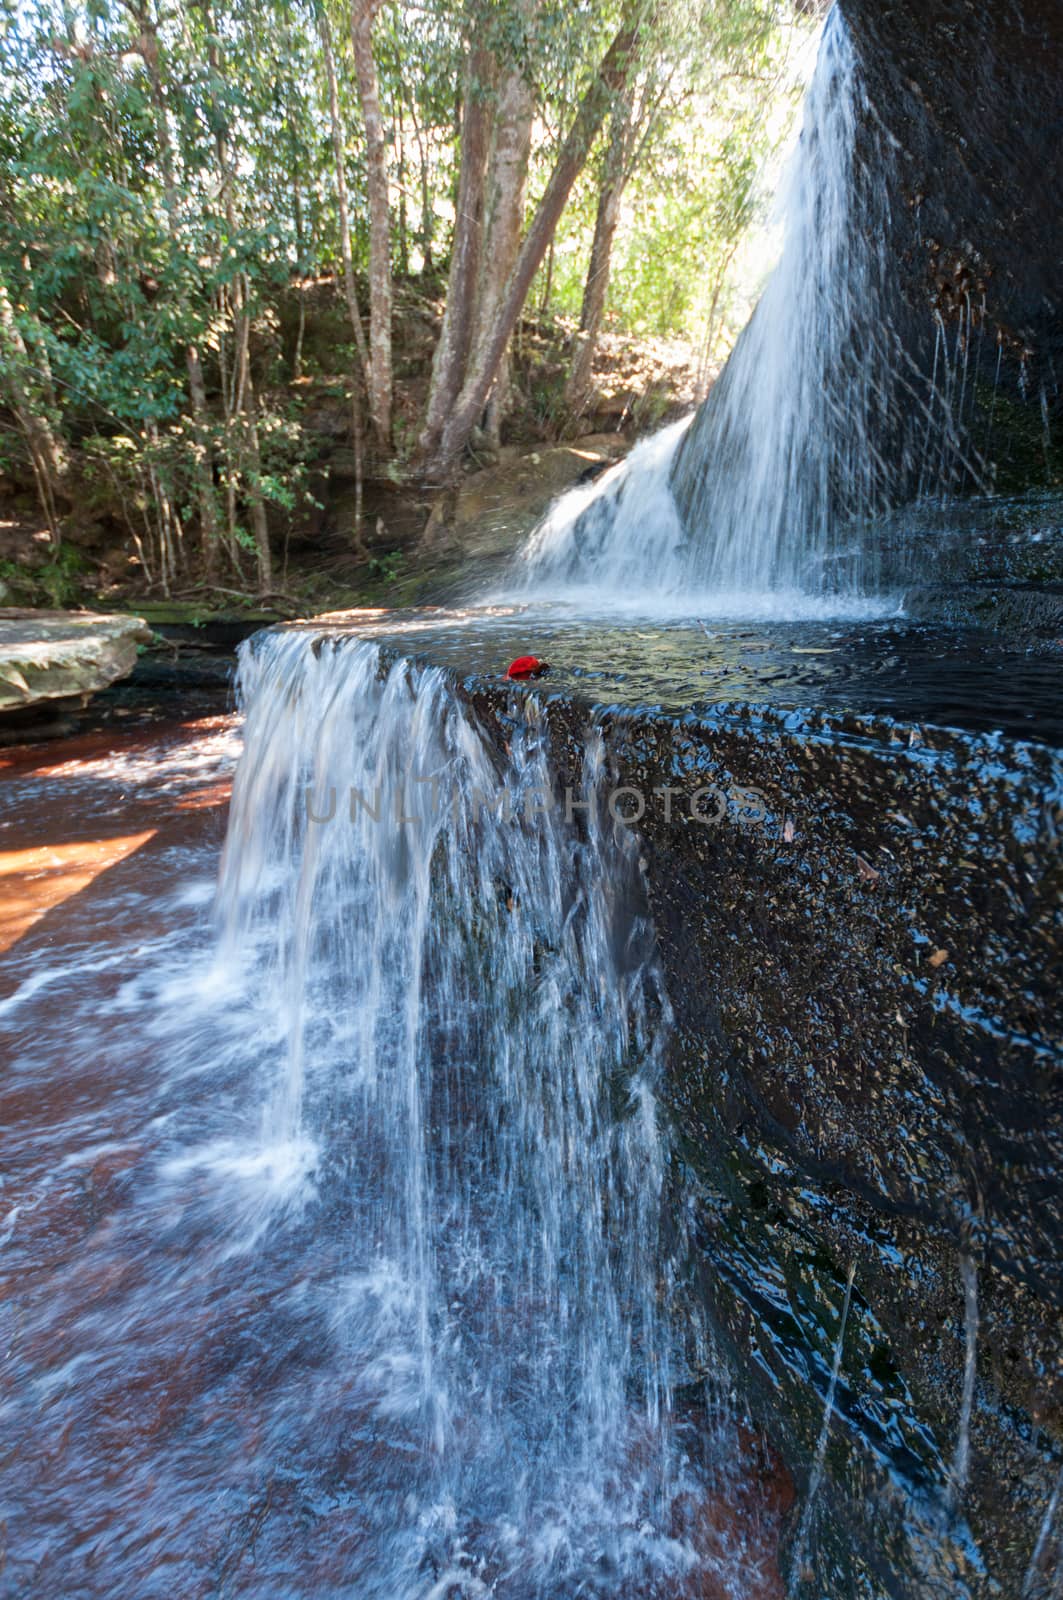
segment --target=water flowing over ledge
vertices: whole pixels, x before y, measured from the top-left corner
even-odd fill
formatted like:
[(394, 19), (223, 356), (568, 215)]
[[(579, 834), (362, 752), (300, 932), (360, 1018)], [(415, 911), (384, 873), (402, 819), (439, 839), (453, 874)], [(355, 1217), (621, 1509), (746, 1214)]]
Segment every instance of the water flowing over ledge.
[[(256, 1592), (259, 1539), (274, 1592), (389, 1600), (763, 1600), (1049, 1597), (1058, 1590), (1061, 1075), (1058, 999), (1061, 810), (1059, 655), (915, 629), (893, 615), (866, 525), (907, 483), (917, 495), (985, 484), (968, 429), (981, 349), (970, 293), (953, 330), (939, 312), (929, 390), (905, 386), (875, 220), (888, 211), (891, 134), (875, 129), (852, 39), (838, 14), (828, 23), (791, 187), (786, 254), (730, 366), (699, 418), (639, 447), (624, 467), (557, 504), (529, 547), (507, 612), (338, 620), (263, 636), (243, 654), (245, 738), (212, 923), (206, 926), (208, 850), (156, 856), (164, 887), (150, 940), (137, 933), (151, 892), (127, 874), (102, 907), (126, 940), (118, 953), (21, 974), (3, 1014), (23, 1027), (9, 1093), (33, 1129), (40, 1055), (63, 1064), (43, 1114), (62, 1104), (71, 1168), (91, 1174), (79, 1200), (65, 1158), (3, 1220), (4, 1247), (54, 1269), (14, 1307), (11, 1481), (41, 1405), (55, 1452), (35, 1455), (32, 1503), (10, 1570), (56, 1594), (133, 1592), (145, 1549), (168, 1581)], [(122, 1492), (92, 1491), (92, 1570), (67, 1505), (106, 1461), (128, 1388), (152, 1402), (122, 1435)], [(554, 658), (553, 674), (530, 694), (502, 679), (507, 656), (534, 644)], [(89, 1087), (119, 1122), (106, 1144), (85, 1144)], [(52, 1151), (40, 1137), (15, 1149), (32, 1177)], [(72, 1051), (68, 1008), (98, 1030)], [(89, 1303), (79, 1345), (60, 1324)], [(99, 1082), (100, 1035), (120, 1091)]]
[[(25, 814), (86, 824), (121, 816), (118, 862), (19, 941), (0, 1015), (15, 1044), (3, 1088), (9, 1157), (3, 1259), (19, 1276), (0, 1492), (21, 1508), (9, 1525), (8, 1570), (44, 1595), (132, 1593), (143, 1570), (255, 1594), (267, 1569), (278, 1593), (561, 1600), (579, 1583), (601, 1599), (756, 1600), (803, 1594), (972, 1597), (1048, 1590), (1057, 1559), (1059, 1229), (1058, 956), (1060, 753), (1039, 743), (846, 711), (705, 700), (683, 635), (664, 709), (647, 708), (647, 663), (669, 660), (639, 629), (611, 633), (611, 677), (561, 672), (528, 692), (501, 677), (517, 619), (442, 618), (328, 621), (262, 637), (245, 650), (246, 740), (216, 908), (210, 917), (219, 833), (197, 823), (232, 760), (232, 730), (184, 748), (74, 765), (15, 795)], [(134, 837), (129, 797), (138, 784), (158, 790)], [(99, 1531), (90, 1564), (73, 1496)], [(763, 1431), (794, 1475), (801, 1506), (789, 1520), (787, 1478)], [(121, 1437), (120, 1475), (99, 1472)], [(29, 1449), (44, 1424), (56, 1448)]]
[[(1048, 984), (1060, 864), (1052, 828), (1063, 789), (1058, 750), (831, 710), (783, 713), (767, 704), (648, 710), (638, 699), (592, 710), (578, 678), (561, 695), (506, 686), (487, 663), (507, 655), (505, 629), (528, 621), (475, 615), (344, 621), (291, 630), (285, 674), (261, 696), (278, 750), (299, 725), (305, 756), (291, 771), (280, 839), (340, 830), (349, 851), (397, 784), (407, 818), (430, 800), (419, 757), (437, 765), (444, 813), (471, 790), (444, 759), (449, 733), (422, 740), (406, 710), (431, 683), (451, 686), (433, 705), (445, 728), (456, 710), (488, 756), (485, 793), (509, 792), (510, 826), (531, 850), (593, 847), (594, 870), (627, 882), (645, 949), (665, 1031), (655, 1035), (654, 1122), (669, 1157), (657, 1201), (689, 1244), (669, 1244), (658, 1264), (674, 1287), (658, 1302), (677, 1387), (679, 1428), (663, 1422), (664, 1456), (689, 1444), (686, 1373), (739, 1396), (739, 1408), (769, 1422), (804, 1493), (799, 1550), (826, 1592), (914, 1596), (936, 1583), (952, 1595), (981, 1597), (1031, 1564), (1057, 1466), (1049, 1439), (1027, 1440), (1020, 1417), (1054, 1404), (1046, 1363), (1059, 1287), (1051, 1240), (1060, 1220), (1044, 1188), (1059, 1152), (1059, 1126), (1044, 1119), (1044, 1085), (1062, 1070)], [(351, 729), (371, 729), (380, 697), (393, 694), (402, 760), (349, 752)], [(509, 927), (481, 874), (475, 829), (460, 835), (468, 883), (491, 907), (485, 928), (505, 941)], [(985, 1479), (986, 1463), (1007, 1460), (1013, 1484), (1038, 1484), (1035, 1516)], [(638, 826), (623, 841), (602, 801), (620, 786)], [(312, 676), (337, 719), (298, 710)], [(589, 779), (606, 832), (583, 835)], [(304, 784), (320, 824), (297, 823), (296, 780)], [(382, 652), (369, 680), (359, 632), (374, 633)], [(711, 1482), (735, 1455), (717, 1432)], [(1019, 959), (1030, 979), (1021, 995), (1006, 977)], [(361, 711), (339, 688), (349, 678), (361, 683)], [(1006, 1553), (996, 1547), (1003, 1527), (1015, 1529)], [(612, 1032), (607, 1009), (587, 1026)], [(792, 1594), (802, 1591), (785, 1549)]]
[[(589, 1582), (603, 1561), (640, 1594), (673, 1594), (706, 1565), (730, 1593), (758, 1593), (760, 1558), (706, 1540), (697, 1523), (710, 1494), (720, 1495), (737, 1457), (696, 1311), (677, 1284), (683, 1239), (662, 1209), (669, 1140), (654, 1097), (670, 1022), (646, 917), (635, 840), (592, 802), (604, 779), (601, 735), (589, 734), (573, 810), (586, 820), (578, 829), (540, 799), (554, 782), (548, 725), (528, 701), (503, 761), (439, 670), (384, 659), (376, 643), (338, 643), (298, 632), (260, 637), (243, 655), (240, 687), (247, 704), (246, 751), (236, 779), (219, 896), (220, 936), (229, 962), (256, 951), (251, 981), (284, 1032), (263, 1118), (262, 1145), (281, 1174), (302, 1170), (302, 1196), (279, 1189), (277, 1204), (343, 1209), (347, 1237), (339, 1334), (359, 1404), (387, 1437), (406, 1440), (419, 1459), (359, 1591), (368, 1595), (441, 1594), (481, 1578), (508, 1594), (516, 1578), (549, 1595)], [(682, 1386), (688, 1420), (672, 1415)]]
[[(1038, 132), (1013, 127), (1025, 92), (1044, 119), (1059, 19), (1031, 0), (1029, 20), (989, 13), (970, 28), (965, 11), (929, 30), (936, 41), (964, 34), (938, 84), (928, 82), (922, 30), (901, 14), (852, 0), (827, 15), (797, 146), (778, 202), (785, 228), (781, 258), (720, 376), (697, 413), (636, 446), (626, 461), (559, 499), (514, 564), (501, 598), (565, 599), (592, 613), (856, 619), (890, 613), (907, 587), (941, 577), (929, 525), (951, 506), (957, 529), (965, 527), (964, 501), (984, 496), (975, 523), (1002, 489), (1058, 484), (1058, 301), (1052, 277), (1057, 251), (1019, 196), (990, 229), (996, 193), (1009, 193), (1038, 160)], [(1016, 101), (1006, 116), (1003, 99), (979, 104), (986, 59), (997, 60)], [(901, 86), (880, 31), (916, 75)], [(1028, 36), (1034, 43), (1013, 59), (1013, 39)], [(1049, 507), (1042, 526), (1057, 526)], [(962, 153), (977, 145), (977, 163)]]

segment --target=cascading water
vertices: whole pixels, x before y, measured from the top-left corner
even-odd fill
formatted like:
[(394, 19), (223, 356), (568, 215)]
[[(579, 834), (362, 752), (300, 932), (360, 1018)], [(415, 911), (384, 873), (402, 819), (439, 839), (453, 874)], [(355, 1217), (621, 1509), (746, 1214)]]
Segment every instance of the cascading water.
[(785, 228), (783, 254), (723, 373), (693, 422), (674, 425), (640, 446), (593, 491), (577, 490), (561, 499), (526, 545), (514, 577), (517, 592), (639, 609), (702, 610), (714, 616), (868, 614), (880, 578), (865, 526), (903, 491), (930, 491), (962, 470), (977, 484), (980, 476), (952, 412), (963, 403), (951, 382), (948, 351), (926, 393), (895, 333), (896, 310), (887, 244), (893, 140), (872, 118), (845, 22), (835, 7), (824, 27), (814, 76), (805, 101), (801, 134), (780, 199)]
[[(873, 513), (884, 469), (878, 455), (890, 392), (884, 343), (884, 233), (857, 225), (863, 211), (879, 211), (885, 202), (883, 169), (870, 172), (857, 155), (858, 122), (867, 114), (854, 54), (841, 14), (835, 9), (825, 27), (816, 69), (806, 101), (801, 137), (782, 202), (787, 229), (782, 258), (688, 449), (709, 451), (705, 470), (695, 476), (677, 462), (677, 488), (692, 535), (688, 565), (711, 589), (759, 591), (777, 587), (821, 593), (860, 592), (867, 578), (852, 520)], [(860, 190), (876, 189), (871, 207), (861, 205)]]
[(685, 1360), (669, 1321), (671, 1266), (661, 1237), (666, 1148), (653, 1092), (668, 1022), (640, 900), (635, 844), (597, 813), (602, 741), (590, 735), (582, 791), (554, 803), (545, 731), (530, 703), (512, 732), (505, 770), (440, 672), (400, 661), (388, 669), (374, 644), (339, 645), (299, 632), (262, 638), (242, 657), (247, 749), (236, 780), (219, 901), (226, 967), (250, 950), (261, 1006), (277, 1020), (257, 1166), (289, 1178), (276, 1197), (347, 1217), (340, 1338), (366, 1426), (403, 1442), (409, 1480), (357, 1592), (385, 1596), (467, 1594), (477, 1575), (506, 1593), (643, 1592), (673, 1593), (701, 1558), (676, 1532), (676, 1505), (703, 1494), (678, 1448), (669, 1400)]
[(881, 320), (882, 241), (854, 228), (857, 116), (861, 92), (852, 48), (840, 14), (834, 10), (825, 29), (816, 70), (807, 98), (800, 142), (783, 198), (786, 232), (783, 257), (733, 355), (733, 369), (721, 383), (701, 431), (712, 452), (706, 470), (684, 495), (684, 511), (693, 532), (688, 566), (712, 589), (761, 591), (776, 587), (817, 592), (860, 589), (862, 571), (830, 568), (847, 557), (843, 528), (849, 517), (870, 512), (875, 498), (877, 408), (886, 398), (875, 340), (859, 341), (860, 332)]
[(676, 448), (690, 421), (685, 418), (636, 445), (627, 461), (610, 470), (594, 484), (577, 486), (558, 498), (520, 552), (514, 576), (518, 594), (599, 606), (605, 596), (611, 609), (639, 608), (648, 596), (660, 596), (667, 603), (672, 591), (669, 579), (662, 593), (662, 578), (682, 564), (684, 534), (669, 482)]

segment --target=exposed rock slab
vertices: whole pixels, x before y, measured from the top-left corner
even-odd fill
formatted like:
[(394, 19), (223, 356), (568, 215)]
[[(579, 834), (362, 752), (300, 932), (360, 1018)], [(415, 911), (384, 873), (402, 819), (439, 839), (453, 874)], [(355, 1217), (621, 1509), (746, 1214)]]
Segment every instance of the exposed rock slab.
[[(824, 1474), (806, 1551), (821, 1594), (976, 1600), (1021, 1595), (1063, 1456), (1061, 1201), (1063, 1062), (1056, 983), (1063, 868), (1059, 847), (1060, 754), (1004, 740), (860, 719), (729, 706), (702, 718), (623, 711), (604, 723), (616, 780), (644, 792), (675, 788), (671, 818), (651, 804), (640, 826), (649, 898), (677, 1031), (664, 1091), (681, 1142), (682, 1186), (700, 1250), (701, 1287), (739, 1393), (778, 1442), (803, 1494), (809, 1485), (850, 1269), (855, 1274)], [(555, 699), (547, 707), (563, 782), (578, 782), (588, 710)], [(951, 1488), (962, 1424), (967, 1333), (975, 1337), (976, 1363), (967, 1480)], [(498, 690), (471, 691), (501, 740), (512, 736), (513, 707)], [(687, 797), (704, 786), (726, 799), (716, 826), (692, 821)], [(1060, 1554), (1053, 1538), (1039, 1555), (1036, 1594)], [(963, 1270), (976, 1279), (977, 1330), (969, 1328)]]
[(136, 663), (138, 646), (151, 640), (151, 631), (141, 618), (125, 615), (109, 615), (84, 612), (42, 611), (0, 608), (0, 712), (22, 711), (42, 702), (81, 701), (130, 673)]

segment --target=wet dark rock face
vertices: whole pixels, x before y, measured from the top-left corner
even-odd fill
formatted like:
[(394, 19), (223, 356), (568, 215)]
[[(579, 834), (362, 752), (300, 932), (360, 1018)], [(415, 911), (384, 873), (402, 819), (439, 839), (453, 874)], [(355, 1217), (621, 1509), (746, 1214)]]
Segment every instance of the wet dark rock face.
[(966, 501), (962, 507), (935, 502), (905, 509), (879, 521), (876, 534), (880, 572), (889, 588), (902, 595), (905, 616), (914, 620), (933, 619), (954, 626), (991, 630), (998, 636), (1034, 649), (1047, 642), (1055, 649), (1063, 636), (1063, 497), (1057, 491), (1016, 496), (995, 496)]
[[(1048, 1596), (1063, 1550), (1049, 1528), (1034, 1559), (1063, 1451), (1063, 1383), (1061, 1379), (1063, 1064), (1058, 1025), (1063, 767), (1058, 753), (1000, 739), (835, 716), (726, 709), (687, 719), (626, 712), (605, 719), (617, 779), (649, 797), (641, 828), (651, 906), (677, 1026), (666, 1094), (680, 1139), (683, 1191), (694, 1196), (695, 1271), (739, 1393), (780, 1445), (800, 1491), (789, 1534), (790, 1559), (811, 1567), (815, 1581), (790, 1593), (856, 1596)], [(854, 1280), (822, 1480), (806, 1537), (797, 1534), (801, 1502), (808, 1489), (850, 1269)], [(546, 708), (558, 745), (559, 785), (576, 780), (588, 711), (556, 698)], [(488, 725), (502, 740), (515, 705), (502, 690), (471, 689)], [(961, 1463), (967, 1344), (975, 1349), (968, 1470)], [(700, 787), (715, 791), (699, 803), (716, 824), (692, 821), (688, 797)], [(653, 789), (674, 788), (670, 821)]]
[(901, 338), (925, 375), (932, 361), (937, 316), (952, 341), (988, 344), (995, 361), (982, 360), (973, 401), (990, 419), (996, 350), (1003, 358), (987, 455), (996, 468), (997, 486), (1023, 489), (1060, 475), (1060, 426), (1063, 421), (1063, 285), (1060, 278), (1060, 217), (1063, 203), (1063, 10), (1056, 0), (1011, 0), (988, 6), (953, 0), (928, 5), (916, 0), (840, 0), (872, 107), (895, 145), (896, 158), (886, 175), (890, 190), (887, 250), (895, 263)]

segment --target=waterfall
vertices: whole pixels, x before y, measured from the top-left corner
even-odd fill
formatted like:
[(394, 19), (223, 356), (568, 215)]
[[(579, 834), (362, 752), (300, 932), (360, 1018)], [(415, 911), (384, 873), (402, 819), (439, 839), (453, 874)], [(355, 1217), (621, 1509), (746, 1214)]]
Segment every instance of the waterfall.
[[(779, 588), (818, 593), (858, 593), (864, 585), (860, 544), (849, 534), (852, 517), (870, 514), (876, 503), (883, 402), (889, 388), (882, 369), (884, 242), (882, 230), (865, 231), (856, 212), (860, 189), (883, 184), (883, 173), (870, 174), (857, 159), (857, 136), (864, 106), (854, 53), (841, 13), (834, 9), (825, 25), (817, 65), (805, 104), (801, 136), (781, 200), (786, 230), (782, 257), (690, 442), (690, 463), (677, 463), (677, 489), (692, 536), (686, 567), (712, 589), (761, 591)], [(886, 197), (875, 193), (871, 213), (880, 213)]]
[(874, 610), (879, 577), (866, 534), (868, 521), (905, 497), (952, 481), (961, 470), (978, 479), (955, 414), (964, 405), (964, 388), (952, 382), (960, 353), (943, 352), (928, 389), (902, 345), (888, 245), (896, 142), (871, 113), (845, 20), (835, 6), (824, 25), (814, 76), (805, 99), (801, 132), (780, 199), (785, 236), (780, 260), (724, 371), (692, 423), (674, 425), (638, 447), (593, 490), (576, 490), (558, 502), (522, 553), (514, 579), (516, 589), (538, 596), (555, 595), (598, 605), (730, 615), (864, 615)]
[(950, 1507), (955, 1508), (961, 1503), (968, 1477), (970, 1464), (970, 1432), (977, 1374), (978, 1329), (979, 1323), (978, 1300), (978, 1269), (974, 1260), (966, 1250), (960, 1254), (959, 1271), (964, 1297), (964, 1340), (965, 1350), (964, 1373), (957, 1438), (949, 1478), (948, 1496)]
[(683, 1361), (668, 1314), (673, 1267), (661, 1233), (667, 1142), (654, 1093), (670, 1019), (654, 959), (634, 839), (595, 803), (606, 769), (601, 736), (588, 734), (581, 788), (556, 797), (548, 733), (533, 700), (516, 712), (503, 758), (438, 670), (385, 660), (377, 646), (296, 632), (260, 636), (241, 652), (246, 748), (235, 783), (217, 912), (224, 960), (249, 962), (263, 1011), (276, 1018), (259, 1136), (276, 1172), (300, 1173), (300, 1204), (346, 1217), (342, 1299), (336, 1322), (357, 1403), (383, 1438), (404, 1441), (410, 1484), (384, 1517), (370, 1594), (445, 1596), (450, 1580), (521, 1575), (521, 1593), (581, 1592), (610, 1570), (621, 1589), (658, 1571), (687, 1572), (696, 1557), (674, 1533), (670, 1505), (692, 1486), (669, 1411)]
[(661, 599), (667, 609), (671, 591), (668, 575), (681, 564), (684, 539), (682, 526), (669, 483), (676, 448), (691, 419), (683, 419), (636, 445), (627, 460), (608, 471), (592, 485), (577, 485), (555, 501), (518, 556), (513, 580), (518, 593), (572, 601), (596, 609), (604, 598), (610, 610), (638, 609), (647, 596)]

